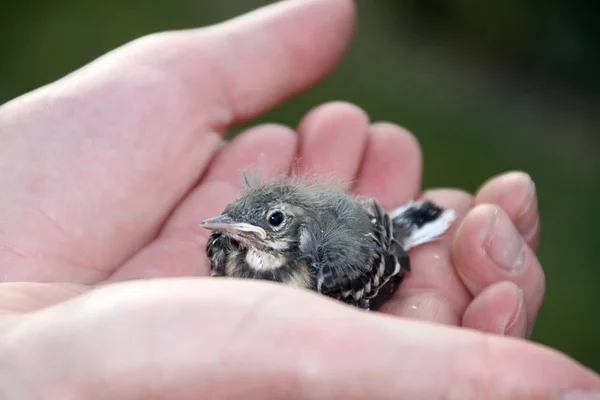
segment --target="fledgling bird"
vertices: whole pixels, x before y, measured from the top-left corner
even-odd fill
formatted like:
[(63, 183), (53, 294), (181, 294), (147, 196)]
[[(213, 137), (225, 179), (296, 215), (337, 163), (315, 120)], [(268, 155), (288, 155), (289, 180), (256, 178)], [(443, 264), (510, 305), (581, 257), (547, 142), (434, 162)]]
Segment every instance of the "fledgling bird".
[(200, 225), (213, 231), (207, 243), (206, 250), (211, 263), (211, 275), (274, 281), (314, 291), (366, 310), (376, 310), (391, 296), (411, 267), (407, 250), (433, 240), (446, 231), (456, 217), (452, 210), (446, 210), (429, 201), (415, 201), (386, 213), (377, 200), (357, 198), (331, 185), (310, 184), (291, 180), (248, 187), (244, 194), (226, 207), (222, 215), (204, 221)]

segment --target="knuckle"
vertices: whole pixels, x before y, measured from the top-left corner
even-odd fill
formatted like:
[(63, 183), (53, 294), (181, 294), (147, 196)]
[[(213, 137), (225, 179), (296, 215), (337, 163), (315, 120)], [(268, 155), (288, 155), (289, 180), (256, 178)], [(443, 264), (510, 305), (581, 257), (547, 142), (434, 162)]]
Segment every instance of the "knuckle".
[(157, 50), (166, 45), (166, 43), (172, 36), (172, 32), (156, 32), (141, 36), (129, 42), (128, 47), (140, 52), (148, 52), (153, 53)]

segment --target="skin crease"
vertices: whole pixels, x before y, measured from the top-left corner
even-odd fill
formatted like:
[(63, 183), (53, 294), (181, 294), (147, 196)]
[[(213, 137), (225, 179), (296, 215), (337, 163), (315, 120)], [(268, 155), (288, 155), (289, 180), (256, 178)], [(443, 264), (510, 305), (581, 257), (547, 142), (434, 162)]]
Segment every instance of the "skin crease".
[[(252, 119), (323, 78), (338, 61), (349, 42), (354, 23), (354, 8), (351, 0), (288, 0), (210, 28), (150, 35), (123, 46), (61, 80), (5, 104), (0, 109), (0, 255), (0, 298), (0, 399), (62, 399), (195, 399), (209, 393), (213, 399), (253, 398), (328, 399), (549, 399), (566, 389), (600, 391), (600, 378), (564, 355), (521, 340), (532, 328), (544, 291), (544, 274), (534, 252), (539, 236), (537, 201), (529, 176), (517, 171), (489, 179), (473, 196), (455, 189), (432, 189), (423, 195), (458, 211), (460, 219), (446, 236), (411, 253), (414, 269), (382, 313), (363, 313), (314, 294), (273, 284), (204, 278), (209, 271), (204, 249), (208, 233), (198, 226), (199, 221), (218, 214), (240, 189), (242, 170), (257, 165), (267, 181), (295, 169), (339, 176), (356, 193), (378, 197), (387, 208), (420, 196), (421, 153), (413, 135), (394, 124), (370, 121), (363, 110), (342, 102), (327, 103), (310, 111), (295, 130), (277, 125), (262, 125), (249, 129), (226, 145), (221, 136), (230, 125)], [(509, 229), (526, 246), (527, 260), (518, 271), (501, 270), (483, 250), (493, 236), (504, 247)], [(489, 218), (501, 215), (506, 225), (489, 227)]]

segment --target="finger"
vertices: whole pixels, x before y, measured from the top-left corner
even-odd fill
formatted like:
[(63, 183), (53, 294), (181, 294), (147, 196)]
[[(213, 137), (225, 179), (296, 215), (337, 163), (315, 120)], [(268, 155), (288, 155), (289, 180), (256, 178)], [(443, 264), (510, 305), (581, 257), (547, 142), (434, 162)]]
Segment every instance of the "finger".
[(138, 253), (112, 276), (110, 280), (122, 280), (162, 276), (207, 275), (209, 267), (204, 248), (210, 232), (200, 227), (199, 223), (205, 219), (218, 215), (240, 190), (243, 182), (242, 173), (249, 166), (257, 166), (265, 180), (286, 174), (296, 151), (297, 140), (295, 134), (291, 129), (277, 125), (263, 125), (250, 129), (235, 137), (215, 158), (202, 184), (191, 192), (177, 208), (166, 223), (157, 238), (148, 246)]
[(540, 307), (545, 292), (545, 278), (540, 264), (532, 250), (526, 244), (506, 213), (496, 205), (483, 204), (476, 207), (467, 215), (460, 225), (456, 233), (452, 247), (452, 257), (458, 274), (473, 295), (478, 295), (483, 289), (492, 284), (501, 281), (511, 281), (523, 290), (528, 319), (528, 325), (531, 330)]
[(453, 325), (459, 325), (465, 310), (472, 298), (457, 274), (453, 265), (450, 251), (452, 239), (460, 221), (471, 207), (472, 197), (467, 193), (458, 190), (444, 189), (427, 191), (423, 197), (431, 200), (445, 208), (454, 210), (456, 214), (456, 220), (442, 237), (434, 241), (416, 248), (410, 251), (411, 269), (391, 299), (380, 308), (382, 312), (410, 318)]
[[(558, 395), (569, 390), (600, 391), (600, 377), (563, 355), (532, 343), (467, 330), (386, 317), (376, 313), (367, 314), (316, 294), (271, 283), (225, 279), (170, 279), (112, 285), (23, 318), (17, 329), (4, 334), (3, 357), (10, 366), (5, 381), (16, 398), (34, 398), (37, 387), (62, 389), (61, 398), (70, 398), (75, 390), (82, 399), (125, 398), (182, 399), (203, 398), (210, 394), (211, 399), (253, 398), (260, 399), (412, 399), (416, 400), (459, 399), (559, 399)], [(61, 359), (50, 368), (40, 360), (40, 354), (49, 359)], [(57, 388), (55, 382), (64, 383)]]
[(540, 223), (535, 185), (531, 178), (526, 173), (520, 172), (510, 172), (498, 176), (491, 179), (483, 185), (478, 191), (475, 197), (475, 204), (481, 204), (488, 203), (497, 205), (505, 211), (519, 232), (524, 238), (527, 244), (534, 250), (536, 249), (539, 241), (540, 229)]
[(258, 176), (261, 181), (267, 182), (280, 178), (288, 172), (293, 157), (297, 149), (297, 136), (293, 130), (283, 125), (275, 124), (264, 124), (249, 129), (233, 138), (231, 142), (225, 146), (219, 155), (213, 161), (207, 173), (202, 180), (203, 184), (218, 181), (229, 182), (240, 188), (244, 181), (245, 175)]
[(412, 199), (418, 194), (421, 183), (422, 161), (420, 147), (415, 137), (409, 132), (396, 125), (388, 123), (375, 123), (368, 128), (368, 141), (356, 183), (354, 187), (354, 192), (361, 196), (373, 197), (379, 200), (385, 209), (392, 209)]
[(512, 282), (505, 281), (493, 284), (484, 289), (472, 302), (468, 307), (463, 316), (462, 323), (464, 327), (475, 329), (479, 331), (522, 338), (526, 337), (528, 333), (528, 324), (523, 292)]
[(297, 167), (298, 174), (320, 177), (325, 176), (335, 177), (342, 186), (348, 187), (354, 179), (358, 170), (365, 148), (367, 140), (368, 117), (364, 111), (353, 105), (341, 102), (333, 102), (318, 107), (307, 114), (298, 127), (298, 133), (300, 138), (299, 161)]

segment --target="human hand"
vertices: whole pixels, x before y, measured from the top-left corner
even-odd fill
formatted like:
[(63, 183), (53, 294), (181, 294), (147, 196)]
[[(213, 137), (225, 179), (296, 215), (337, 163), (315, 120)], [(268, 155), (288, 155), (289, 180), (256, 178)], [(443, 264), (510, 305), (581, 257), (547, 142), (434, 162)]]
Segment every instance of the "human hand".
[[(147, 364), (172, 373), (172, 384), (197, 395), (202, 392), (194, 383), (207, 385), (211, 381), (189, 382), (190, 375), (203, 366), (181, 359), (194, 346), (214, 345), (212, 331), (206, 330), (213, 311), (222, 314), (216, 328), (226, 332), (242, 314), (250, 318), (263, 293), (262, 284), (245, 282), (248, 289), (226, 289), (237, 283), (201, 279), (129, 283), (79, 296), (91, 285), (140, 278), (207, 275), (208, 265), (203, 255), (206, 233), (197, 222), (220, 211), (239, 188), (240, 171), (248, 165), (259, 165), (268, 179), (288, 171), (296, 156), (300, 156), (300, 170), (331, 173), (352, 181), (356, 193), (377, 196), (387, 207), (400, 204), (417, 194), (420, 186), (420, 153), (413, 137), (393, 124), (370, 124), (363, 111), (342, 103), (328, 104), (310, 112), (298, 127), (298, 137), (285, 127), (269, 125), (252, 128), (226, 146), (219, 135), (232, 123), (248, 120), (321, 78), (336, 62), (349, 39), (353, 16), (350, 2), (342, 0), (317, 0), (301, 2), (285, 2), (268, 10), (212, 28), (155, 35), (127, 45), (66, 78), (3, 106), (0, 116), (1, 195), (0, 267), (5, 281), (56, 282), (52, 284), (7, 284), (2, 287), (5, 333), (3, 351), (23, 367), (44, 352), (60, 359), (74, 342), (93, 345), (90, 353), (81, 350), (55, 370), (27, 368), (40, 387), (51, 372), (67, 378), (65, 389), (80, 381), (68, 372), (85, 374), (92, 382), (113, 381), (115, 393), (130, 389), (144, 397), (162, 388), (136, 384), (136, 378), (147, 379)], [(482, 223), (492, 210), (487, 205), (471, 210), (456, 233), (452, 247), (451, 237), (413, 252), (413, 272), (384, 311), (402, 316), (523, 336), (533, 323), (543, 292), (543, 273), (529, 246), (520, 272), (501, 272), (481, 253)], [(504, 343), (545, 367), (538, 383), (524, 378), (520, 389), (541, 392), (570, 387), (591, 388), (594, 382), (588, 373), (564, 358), (535, 348), (465, 332), (445, 342), (448, 328), (428, 327), (448, 352), (461, 341)], [(497, 220), (519, 227), (518, 239), (531, 230), (533, 248), (537, 238), (535, 196), (529, 196), (527, 177), (514, 174), (491, 181), (475, 196), (475, 204), (491, 202), (500, 205)], [(474, 201), (461, 191), (433, 191), (427, 195), (465, 215)], [(395, 341), (409, 345), (422, 326), (405, 320), (381, 323), (388, 329), (401, 323), (407, 331)], [(289, 314), (309, 312), (299, 310), (307, 295), (278, 288), (271, 295), (290, 297)], [(304, 319), (306, 329), (325, 339), (337, 331), (329, 324)], [(81, 369), (112, 353), (116, 364), (104, 371)], [(489, 353), (474, 353), (474, 363), (455, 373), (471, 380), (472, 366), (490, 359)], [(319, 298), (324, 317), (347, 313)], [(171, 337), (156, 349), (165, 353), (144, 352), (161, 333)], [(114, 342), (103, 330), (91, 329), (95, 313), (101, 326), (120, 336)], [(424, 342), (414, 356), (414, 371), (425, 368), (417, 359), (424, 354)], [(120, 340), (129, 333), (140, 332), (131, 348)], [(556, 381), (553, 368), (563, 368), (574, 373)], [(146, 321), (164, 300), (165, 315)], [(15, 356), (11, 342), (34, 350)], [(282, 321), (267, 312), (264, 323), (267, 328)], [(348, 344), (362, 345), (356, 333), (348, 335)], [(187, 336), (177, 327), (194, 319)], [(519, 291), (515, 283), (523, 289), (524, 307), (518, 307)], [(239, 370), (246, 380), (259, 369)], [(230, 365), (214, 371), (226, 378)], [(104, 303), (111, 311), (88, 310)], [(495, 373), (502, 374), (512, 365), (508, 361)], [(274, 359), (262, 367), (269, 369), (277, 365)], [(118, 374), (121, 361), (129, 364)], [(499, 394), (495, 387), (487, 387), (491, 394)], [(249, 348), (233, 355), (241, 358)], [(239, 303), (238, 295), (250, 301)], [(256, 388), (268, 392), (269, 385)]]

